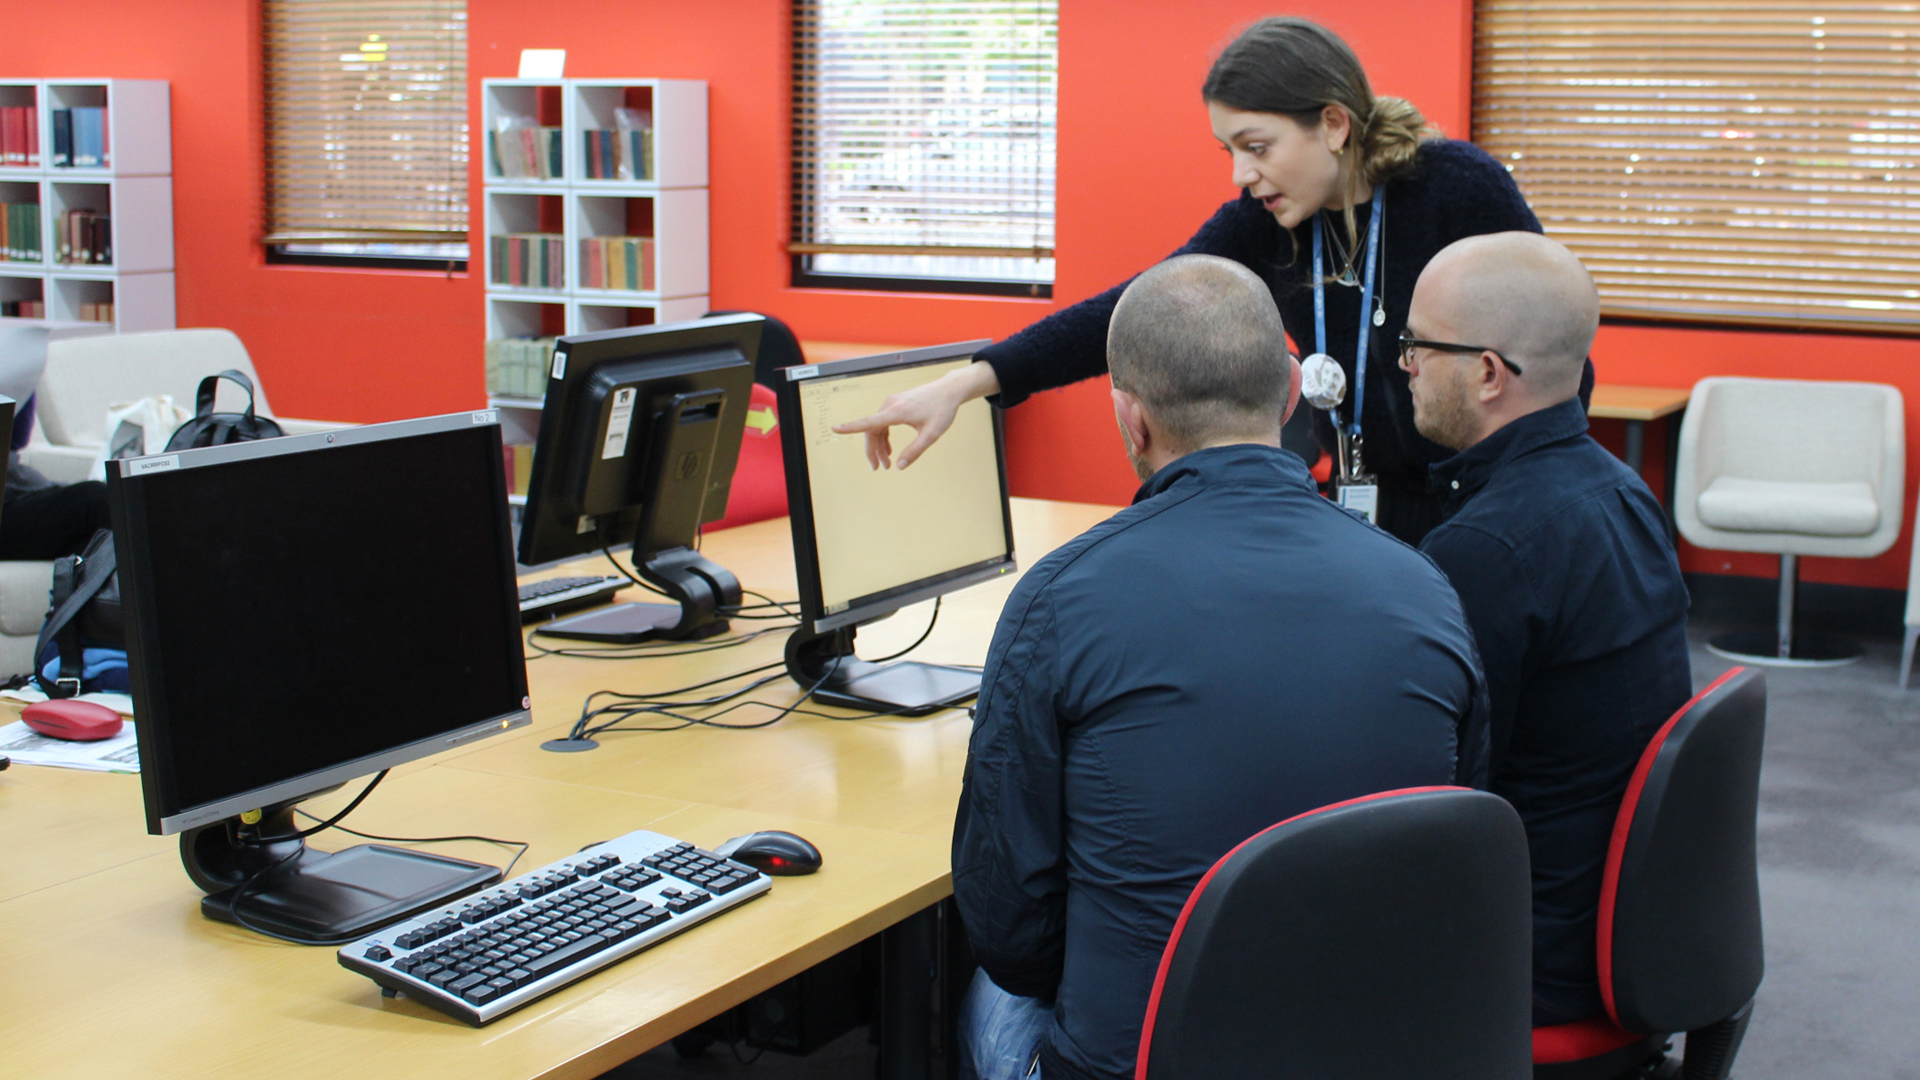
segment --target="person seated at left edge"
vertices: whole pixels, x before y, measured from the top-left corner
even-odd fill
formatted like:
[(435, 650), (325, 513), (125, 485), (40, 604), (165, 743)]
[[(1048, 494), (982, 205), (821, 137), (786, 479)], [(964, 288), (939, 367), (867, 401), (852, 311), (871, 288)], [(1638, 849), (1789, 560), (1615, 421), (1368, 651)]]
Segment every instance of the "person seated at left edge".
[(1183, 904), (1208, 867), (1249, 836), (1303, 811), (1388, 789), (1478, 781), (1484, 771), (1484, 692), (1467, 623), (1444, 576), (1418, 552), (1320, 496), (1301, 459), (1279, 446), (1282, 423), (1299, 395), (1299, 373), (1270, 291), (1244, 265), (1197, 254), (1165, 261), (1135, 279), (1117, 303), (1107, 338), (1116, 417), (1142, 485), (1133, 504), (1029, 568), (1006, 603), (986, 662), (954, 838), (953, 891), (981, 970), (960, 1013), (962, 1075), (998, 1080), (1041, 1073), (1047, 1080), (1118, 1080), (1131, 1076), (1157, 963)]
[(1587, 435), (1587, 417), (1576, 395), (1599, 319), (1599, 298), (1590, 275), (1568, 249), (1536, 233), (1508, 232), (1461, 240), (1440, 251), (1418, 279), (1401, 345), (1420, 434), (1458, 453), (1432, 466), (1431, 485), (1443, 501), (1443, 521), (1420, 544), (1452, 581), (1474, 632), (1488, 684), (1493, 724), (1489, 788), (1516, 806), (1530, 839), (1534, 899), (1534, 1026), (1573, 1023), (1604, 1012), (1597, 972), (1596, 933), (1603, 869), (1616, 814), (1636, 764), (1652, 736), (1692, 694), (1686, 624), (1689, 599), (1659, 505), (1641, 479)]

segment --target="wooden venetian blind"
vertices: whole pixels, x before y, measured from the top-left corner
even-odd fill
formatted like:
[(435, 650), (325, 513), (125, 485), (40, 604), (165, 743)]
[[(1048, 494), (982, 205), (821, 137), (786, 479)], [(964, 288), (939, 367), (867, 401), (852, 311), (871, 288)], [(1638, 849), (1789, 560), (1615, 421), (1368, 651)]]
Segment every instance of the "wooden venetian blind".
[(1479, 0), (1476, 10), (1473, 139), (1507, 165), (1548, 232), (1580, 255), (1600, 285), (1605, 313), (1627, 317), (1763, 323), (1920, 332), (1920, 39), (1920, 10), (1909, 4), (1825, 0)]
[(465, 242), (468, 224), (465, 0), (265, 0), (267, 163), (267, 243), (336, 242)]
[(795, 33), (793, 254), (856, 254), (1052, 258), (1053, 250), (1057, 12), (1056, 0), (795, 0)]

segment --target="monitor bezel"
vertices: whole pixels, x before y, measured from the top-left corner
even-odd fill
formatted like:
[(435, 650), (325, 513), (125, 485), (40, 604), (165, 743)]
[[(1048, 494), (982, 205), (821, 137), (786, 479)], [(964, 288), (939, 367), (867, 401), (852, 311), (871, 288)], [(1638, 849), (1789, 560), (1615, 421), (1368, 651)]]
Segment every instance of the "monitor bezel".
[(910, 368), (969, 358), (992, 342), (982, 339), (788, 368), (777, 388), (796, 574), (803, 624), (810, 632), (822, 632), (872, 621), (907, 606), (1014, 572), (1018, 565), (1010, 505), (1002, 409), (988, 403), (991, 416), (1006, 556), (907, 583), (881, 593), (861, 597), (841, 611), (826, 613), (821, 588), (817, 538), (812, 513), (811, 486), (799, 392), (805, 383), (886, 369)]
[[(311, 796), (361, 776), (398, 766), (496, 734), (532, 724), (524, 661), (519, 668), (520, 708), (365, 756), (191, 806), (170, 806), (162, 784), (162, 770), (172, 767), (163, 694), (152, 693), (155, 676), (142, 643), (159, 635), (154, 613), (152, 567), (145, 550), (134, 550), (130, 528), (145, 518), (143, 479), (157, 475), (265, 458), (487, 426), (500, 433), (499, 411), (490, 409), (152, 455), (108, 463), (108, 491), (125, 624), (141, 780), (148, 832), (165, 836), (272, 805)], [(503, 454), (498, 449), (488, 457), (496, 500), (497, 544), (502, 557), (502, 603), (517, 611), (517, 583), (513, 573), (511, 529)], [(517, 621), (510, 634), (516, 653), (521, 647)]]

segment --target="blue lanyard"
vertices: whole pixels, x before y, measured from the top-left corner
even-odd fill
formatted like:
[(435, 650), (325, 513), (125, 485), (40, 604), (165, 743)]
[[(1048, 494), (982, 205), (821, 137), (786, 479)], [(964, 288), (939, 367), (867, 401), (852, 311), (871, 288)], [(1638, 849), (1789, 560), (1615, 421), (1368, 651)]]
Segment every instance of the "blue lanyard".
[[(1371, 214), (1363, 274), (1359, 333), (1355, 366), (1355, 387), (1353, 413), (1349, 428), (1351, 435), (1361, 434), (1367, 366), (1371, 332), (1379, 239), (1383, 231), (1384, 185), (1375, 185), (1371, 201)], [(1313, 217), (1312, 268), (1314, 283), (1315, 351), (1325, 355), (1326, 349), (1322, 215), (1316, 211)]]

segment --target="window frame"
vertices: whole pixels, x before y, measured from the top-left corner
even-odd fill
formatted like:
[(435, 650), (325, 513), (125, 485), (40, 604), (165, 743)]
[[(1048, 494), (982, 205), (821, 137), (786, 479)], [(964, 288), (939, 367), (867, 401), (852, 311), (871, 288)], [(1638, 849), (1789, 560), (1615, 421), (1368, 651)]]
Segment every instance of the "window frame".
[[(1054, 159), (1035, 172), (1033, 183), (1046, 185), (1050, 205), (1045, 216), (1046, 243), (1030, 246), (981, 248), (936, 244), (838, 244), (819, 240), (821, 226), (813, 212), (820, 201), (809, 168), (818, 152), (809, 141), (820, 128), (805, 118), (818, 112), (819, 87), (812, 74), (819, 66), (808, 50), (818, 47), (821, 6), (834, 0), (792, 0), (793, 38), (792, 126), (789, 175), (791, 192), (788, 253), (792, 288), (1000, 296), (1051, 300), (1055, 280), (857, 273), (819, 269), (814, 260), (824, 254), (978, 257), (1055, 259), (1052, 236), (1056, 216), (1057, 126), (1058, 64), (1058, 0), (1028, 0), (1028, 5), (1047, 22), (1046, 36), (1051, 40), (1050, 67), (1034, 81), (1047, 87), (1048, 102), (1040, 106), (1050, 118), (1041, 125)], [(990, 1), (982, 6), (1007, 7)]]
[[(275, 228), (276, 221), (284, 221), (279, 204), (280, 171), (289, 159), (280, 149), (288, 140), (282, 139), (274, 97), (282, 84), (275, 70), (280, 25), (300, 22), (300, 0), (260, 0), (260, 47), (262, 159), (262, 214), (259, 244), (266, 265), (344, 269), (374, 269), (450, 276), (468, 271), (474, 230), (471, 193), (474, 152), (471, 132), (467, 0), (414, 0), (388, 5), (409, 10), (400, 17), (459, 24), (457, 31), (440, 30), (427, 40), (444, 43), (445, 73), (433, 110), (434, 121), (452, 128), (452, 158), (446, 166), (446, 192), (436, 213), (459, 221), (462, 230), (409, 230), (372, 227), (331, 229), (298, 226)], [(387, 250), (344, 253), (289, 250), (313, 244), (349, 245), (358, 243), (372, 249), (415, 243), (422, 246), (464, 244), (468, 254), (456, 257), (441, 253), (410, 255)], [(294, 100), (315, 86), (315, 78), (294, 76), (287, 93)], [(384, 13), (364, 19), (366, 25), (383, 25), (396, 16)], [(401, 39), (384, 33), (367, 35), (367, 42)], [(416, 44), (410, 59), (418, 65), (427, 51)], [(321, 63), (334, 50), (330, 47), (314, 51)], [(375, 52), (373, 62), (383, 62), (390, 52)], [(354, 21), (349, 14), (332, 16), (340, 23)], [(425, 238), (413, 240), (409, 231), (424, 231)]]
[(1900, 194), (1920, 184), (1920, 144), (1909, 150), (1870, 136), (1882, 127), (1920, 125), (1920, 87), (1866, 92), (1913, 68), (1892, 32), (1898, 5), (1748, 0), (1698, 0), (1677, 10), (1623, 0), (1475, 0), (1472, 93), (1473, 139), (1509, 169), (1547, 232), (1583, 258), (1600, 286), (1606, 323), (1920, 336), (1920, 196)]

